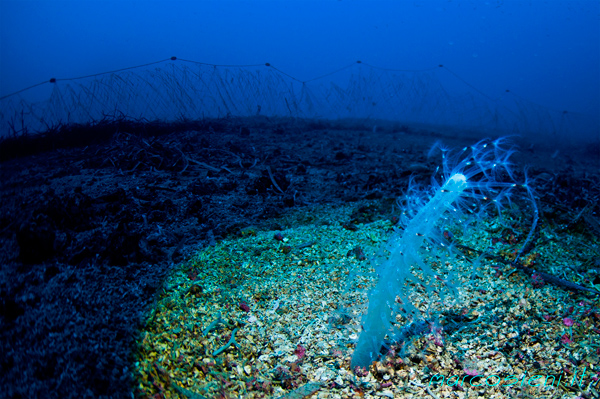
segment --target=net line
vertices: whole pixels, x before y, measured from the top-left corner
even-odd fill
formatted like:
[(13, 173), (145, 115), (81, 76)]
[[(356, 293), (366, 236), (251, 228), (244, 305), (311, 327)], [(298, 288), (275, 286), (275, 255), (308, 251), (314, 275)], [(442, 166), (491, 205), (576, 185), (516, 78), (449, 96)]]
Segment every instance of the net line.
[[(207, 118), (245, 117), (258, 116), (327, 119), (384, 120), (445, 126), (539, 137), (549, 136), (598, 135), (598, 117), (545, 108), (508, 91), (494, 99), (443, 65), (421, 70), (402, 70), (376, 67), (359, 61), (309, 80), (298, 79), (269, 64), (237, 65), (217, 65), (172, 58), (82, 77), (49, 80), (0, 98), (0, 137), (40, 133), (71, 124), (84, 124), (123, 119), (170, 122), (181, 120), (199, 120)], [(36, 102), (27, 100), (25, 93), (42, 86), (52, 88), (48, 99)]]

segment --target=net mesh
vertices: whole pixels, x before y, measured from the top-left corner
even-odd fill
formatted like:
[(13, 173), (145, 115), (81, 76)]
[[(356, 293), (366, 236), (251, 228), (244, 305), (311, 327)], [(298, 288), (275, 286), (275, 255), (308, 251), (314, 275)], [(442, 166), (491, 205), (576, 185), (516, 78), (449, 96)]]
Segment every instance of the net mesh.
[(210, 118), (262, 116), (326, 119), (386, 120), (442, 126), (536, 137), (599, 137), (598, 117), (548, 109), (507, 92), (496, 98), (489, 97), (443, 66), (421, 71), (403, 71), (377, 68), (360, 62), (311, 81), (301, 81), (268, 64), (248, 66), (222, 66), (172, 59), (138, 67), (74, 79), (57, 79), (47, 83), (52, 89), (48, 100), (35, 102), (26, 100), (26, 91), (0, 98), (0, 137), (45, 132), (61, 126), (124, 119), (164, 122)]

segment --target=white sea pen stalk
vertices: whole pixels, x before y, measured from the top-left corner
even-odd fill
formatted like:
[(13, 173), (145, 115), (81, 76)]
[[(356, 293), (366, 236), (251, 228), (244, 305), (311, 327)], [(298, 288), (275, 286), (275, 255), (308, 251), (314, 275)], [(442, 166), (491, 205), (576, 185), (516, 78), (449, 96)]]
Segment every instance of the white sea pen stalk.
[(394, 315), (391, 309), (396, 297), (401, 289), (406, 278), (410, 276), (410, 269), (411, 265), (419, 266), (425, 273), (432, 274), (431, 270), (421, 259), (419, 250), (427, 236), (431, 234), (437, 222), (451, 206), (461, 195), (467, 186), (467, 178), (462, 174), (458, 173), (451, 176), (429, 201), (410, 221), (402, 234), (402, 238), (392, 237), (389, 241), (397, 244), (391, 250), (390, 257), (380, 266), (378, 284), (369, 294), (368, 312), (363, 317), (362, 324), (363, 330), (360, 335), (357, 345), (354, 351), (351, 364), (352, 368), (359, 367), (368, 368), (370, 364), (378, 358), (386, 335), (392, 332), (392, 323)]

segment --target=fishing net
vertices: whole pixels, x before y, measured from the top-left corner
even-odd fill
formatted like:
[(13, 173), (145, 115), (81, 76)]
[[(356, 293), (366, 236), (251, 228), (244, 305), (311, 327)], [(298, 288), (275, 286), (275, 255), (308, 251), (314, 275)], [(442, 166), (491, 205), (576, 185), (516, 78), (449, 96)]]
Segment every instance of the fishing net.
[(261, 116), (324, 119), (384, 120), (442, 126), (503, 134), (518, 134), (526, 137), (557, 138), (598, 137), (598, 121), (591, 116), (549, 109), (526, 100), (507, 91), (495, 98), (488, 96), (442, 65), (427, 70), (413, 71), (383, 69), (359, 62), (310, 81), (301, 81), (270, 65), (223, 66), (180, 60), (174, 58), (145, 65), (73, 79), (52, 79), (36, 86), (36, 90), (50, 90), (48, 98), (42, 101), (32, 101), (27, 98), (30, 89), (0, 98), (0, 137), (47, 132), (62, 126), (122, 120), (172, 122), (213, 118)]

